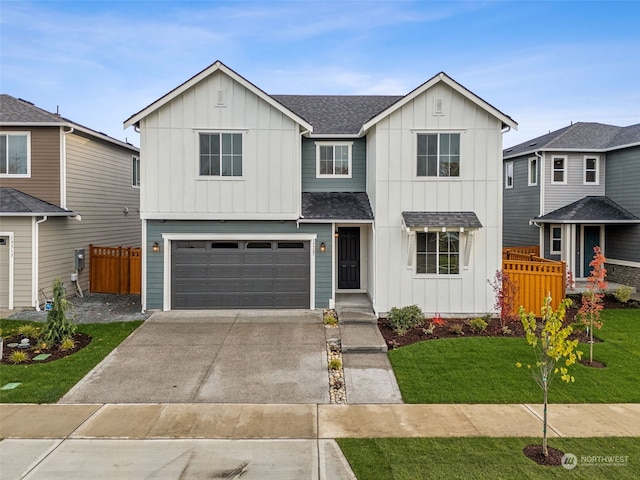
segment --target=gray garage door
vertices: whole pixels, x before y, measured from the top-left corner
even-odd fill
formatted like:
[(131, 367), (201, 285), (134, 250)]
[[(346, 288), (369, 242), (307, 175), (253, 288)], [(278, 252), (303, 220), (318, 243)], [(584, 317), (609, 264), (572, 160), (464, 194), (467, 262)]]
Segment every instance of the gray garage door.
[(199, 241), (172, 241), (172, 309), (276, 308), (309, 308), (310, 278), (310, 242), (297, 241)]

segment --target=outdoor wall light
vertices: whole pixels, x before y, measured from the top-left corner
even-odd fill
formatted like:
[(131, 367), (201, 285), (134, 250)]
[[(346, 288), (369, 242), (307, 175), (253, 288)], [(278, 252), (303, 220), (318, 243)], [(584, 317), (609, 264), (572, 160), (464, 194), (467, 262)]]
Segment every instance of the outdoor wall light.
[(153, 252), (160, 252), (160, 247), (157, 241), (155, 241), (152, 248)]
[(339, 233), (338, 230), (335, 230), (334, 235), (335, 238), (338, 238), (339, 237)]
[(326, 250), (326, 244), (323, 242), (321, 243), (319, 248), (320, 252), (325, 252)]

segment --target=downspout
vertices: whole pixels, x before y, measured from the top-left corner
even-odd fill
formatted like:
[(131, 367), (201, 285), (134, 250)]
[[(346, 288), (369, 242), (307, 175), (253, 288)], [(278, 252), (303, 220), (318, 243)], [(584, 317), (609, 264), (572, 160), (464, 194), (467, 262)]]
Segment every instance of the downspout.
[(65, 131), (63, 126), (62, 133), (61, 149), (60, 170), (60, 206), (65, 209), (67, 208), (66, 181), (66, 136), (74, 131), (74, 127), (70, 127), (71, 130)]
[[(539, 204), (539, 211), (538, 215), (540, 216), (544, 215), (544, 196), (545, 192), (544, 185), (545, 180), (544, 171), (544, 156), (536, 151), (533, 152), (538, 159), (539, 165), (538, 181), (540, 197)], [(541, 226), (534, 222), (534, 223), (539, 229), (539, 239), (540, 257), (544, 257), (544, 224)]]
[(39, 275), (39, 224), (46, 222), (48, 218), (45, 214), (42, 219), (35, 222), (32, 233), (32, 304), (34, 304), (36, 311), (40, 311), (38, 295)]

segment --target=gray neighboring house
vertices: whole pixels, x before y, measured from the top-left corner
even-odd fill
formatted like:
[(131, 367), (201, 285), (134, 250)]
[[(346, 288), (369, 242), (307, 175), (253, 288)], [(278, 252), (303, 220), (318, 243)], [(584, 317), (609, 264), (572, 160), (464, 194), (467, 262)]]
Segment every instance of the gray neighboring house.
[(600, 246), (607, 260), (608, 280), (640, 288), (640, 170), (640, 124), (622, 127), (597, 123), (580, 122), (503, 150), (504, 180), (503, 246), (539, 245), (541, 254), (546, 258), (566, 261), (568, 270), (578, 279), (589, 277), (591, 269), (588, 265), (593, 256), (593, 246)]
[[(0, 97), (0, 308), (39, 308), (46, 300), (42, 292), (51, 299), (51, 286), (55, 277), (61, 276), (69, 294), (89, 289), (89, 245), (122, 246), (141, 246), (141, 224), (139, 216), (139, 148), (37, 107), (31, 103), (3, 93)], [(84, 252), (83, 259), (75, 259)]]

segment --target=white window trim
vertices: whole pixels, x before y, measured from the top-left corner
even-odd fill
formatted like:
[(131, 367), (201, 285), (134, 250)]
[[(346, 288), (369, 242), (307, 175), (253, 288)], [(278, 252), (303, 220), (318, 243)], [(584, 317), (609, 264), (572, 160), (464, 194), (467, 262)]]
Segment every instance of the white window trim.
[[(552, 184), (567, 184), (568, 168), (568, 156), (564, 155), (552, 155), (551, 158), (551, 175), (550, 179)], [(554, 167), (554, 163), (555, 159), (563, 159), (563, 181), (554, 181), (554, 174), (556, 171)]]
[[(138, 155), (132, 155), (132, 162), (131, 169), (132, 179), (131, 184), (132, 188), (136, 189), (140, 189), (141, 177), (140, 167), (141, 165), (140, 160), (140, 156)], [(134, 168), (133, 166), (136, 161), (137, 161), (137, 169), (138, 178), (140, 183), (136, 184), (136, 180), (134, 172)]]
[[(599, 163), (600, 157), (596, 155), (585, 155), (583, 158), (583, 185), (600, 185), (599, 181), (600, 161)], [(587, 159), (595, 159), (595, 182), (587, 182)]]
[[(246, 153), (245, 152), (245, 137), (248, 131), (247, 129), (229, 130), (231, 129), (195, 129), (195, 144), (196, 160), (195, 164), (196, 174), (196, 180), (201, 181), (241, 181), (245, 180)], [(242, 170), (243, 174), (240, 176), (207, 175), (200, 175), (200, 133), (207, 134), (242, 134)]]
[[(558, 255), (562, 255), (563, 237), (563, 230), (561, 225), (553, 224), (551, 225), (550, 226), (550, 243), (549, 248), (550, 254)], [(560, 249), (558, 250), (554, 250), (554, 238), (553, 233), (554, 229), (559, 229), (560, 231)]]
[[(538, 182), (539, 171), (538, 166), (538, 157), (532, 157), (528, 159), (528, 186), (537, 186)], [(532, 181), (532, 174), (531, 176), (532, 168), (532, 163), (534, 163), (535, 161), (535, 181)]]
[[(409, 252), (412, 257), (410, 260), (413, 264), (413, 273), (416, 278), (425, 278), (425, 277), (446, 279), (451, 278), (456, 278), (462, 276), (462, 270), (467, 270), (469, 267), (469, 261), (473, 236), (472, 230), (465, 233), (464, 228), (455, 227), (453, 228), (425, 228), (421, 231), (411, 231), (413, 237), (408, 246)], [(444, 233), (452, 232), (459, 233), (458, 242), (458, 256), (459, 258), (458, 273), (452, 274), (442, 274), (438, 272), (439, 268), (439, 263), (437, 264), (436, 273), (417, 273), (417, 233)]]
[[(421, 181), (436, 181), (458, 180), (462, 179), (463, 144), (463, 135), (467, 130), (422, 130), (412, 129), (412, 132), (415, 133), (413, 141), (414, 178)], [(418, 135), (422, 134), (430, 135), (438, 135), (438, 140), (437, 145), (438, 175), (433, 176), (425, 175), (417, 175)], [(459, 169), (458, 176), (440, 176), (440, 134), (459, 134), (460, 138)]]
[(15, 136), (27, 136), (27, 174), (0, 174), (0, 178), (31, 178), (31, 131), (0, 131), (0, 135)]
[[(314, 143), (316, 147), (316, 178), (352, 178), (352, 160), (353, 142), (335, 141), (316, 141)], [(320, 146), (348, 146), (348, 174), (320, 174)], [(335, 171), (335, 150), (334, 152), (334, 173)]]
[(513, 161), (510, 161), (505, 163), (505, 189), (512, 189), (514, 186), (514, 165)]

